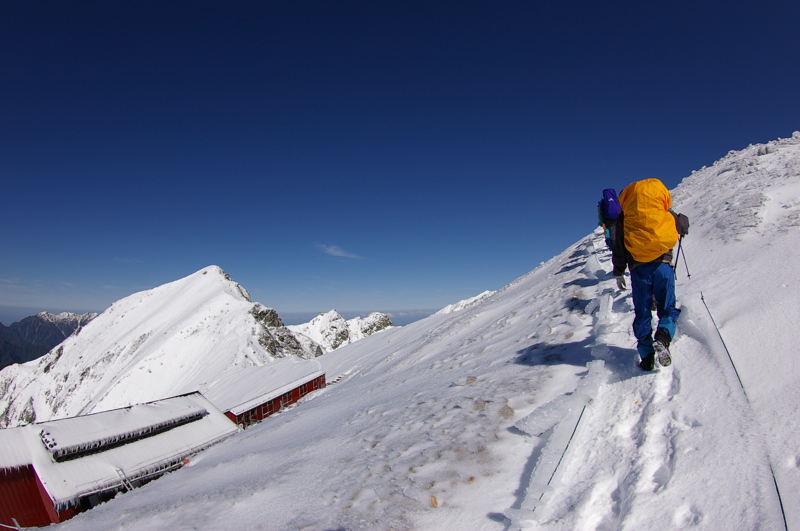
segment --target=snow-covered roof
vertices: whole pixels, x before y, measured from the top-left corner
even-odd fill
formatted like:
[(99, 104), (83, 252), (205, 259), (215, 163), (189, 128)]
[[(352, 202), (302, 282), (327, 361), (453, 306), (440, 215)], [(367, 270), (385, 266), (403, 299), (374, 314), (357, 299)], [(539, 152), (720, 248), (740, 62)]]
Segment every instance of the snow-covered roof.
[(55, 505), (61, 507), (74, 503), (80, 497), (119, 486), (126, 480), (134, 481), (172, 468), (185, 458), (236, 432), (237, 428), (228, 418), (198, 392), (145, 404), (84, 416), (39, 423), (0, 431), (0, 468), (11, 468), (32, 464)]
[(236, 415), (243, 413), (324, 374), (319, 363), (315, 360), (304, 360), (294, 357), (278, 358), (264, 366), (228, 371), (218, 380), (212, 383), (204, 393), (212, 403), (222, 411), (229, 411)]
[(55, 461), (61, 461), (87, 452), (100, 451), (114, 445), (122, 444), (140, 437), (158, 433), (201, 418), (207, 414), (207, 410), (199, 404), (185, 397), (177, 397), (167, 400), (110, 411), (105, 414), (96, 414), (48, 422), (39, 432), (39, 436), (52, 455)]

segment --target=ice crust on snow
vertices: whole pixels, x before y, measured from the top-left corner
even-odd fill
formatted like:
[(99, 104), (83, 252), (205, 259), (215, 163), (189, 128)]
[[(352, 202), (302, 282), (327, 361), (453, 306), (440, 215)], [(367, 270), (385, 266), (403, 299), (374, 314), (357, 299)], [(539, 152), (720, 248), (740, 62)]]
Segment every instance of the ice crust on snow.
[(528, 434), (539, 437), (550, 431), (545, 444), (538, 457), (536, 464), (524, 489), (524, 498), (519, 508), (510, 508), (504, 513), (510, 522), (509, 528), (514, 530), (525, 529), (529, 522), (536, 521), (535, 508), (546, 501), (545, 496), (549, 491), (551, 482), (572, 440), (573, 435), (577, 430), (587, 406), (595, 396), (608, 375), (602, 360), (595, 360), (587, 364), (588, 371), (572, 393), (559, 397), (536, 409), (532, 413), (515, 423), (515, 427)]

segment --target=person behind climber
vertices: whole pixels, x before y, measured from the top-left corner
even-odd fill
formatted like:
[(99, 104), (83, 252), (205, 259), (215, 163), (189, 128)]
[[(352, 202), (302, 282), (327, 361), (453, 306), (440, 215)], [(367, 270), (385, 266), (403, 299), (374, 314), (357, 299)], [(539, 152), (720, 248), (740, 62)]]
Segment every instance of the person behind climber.
[(604, 227), (604, 234), (606, 245), (610, 250), (613, 236), (616, 231), (617, 221), (619, 215), (621, 211), (618, 198), (614, 189), (604, 189), (602, 193), (602, 198), (598, 203), (597, 210), (598, 226)]
[[(660, 180), (652, 178), (631, 183), (621, 192), (619, 199), (622, 212), (617, 221), (617, 229), (612, 242), (612, 255), (613, 271), (619, 290), (627, 289), (624, 275), (626, 266), (630, 272), (634, 314), (633, 331), (637, 341), (637, 350), (641, 359), (640, 367), (647, 371), (654, 370), (656, 359), (661, 366), (668, 366), (671, 362), (669, 347), (675, 335), (677, 320), (682, 310), (676, 307), (675, 286), (675, 274), (671, 262), (673, 258), (672, 249), (680, 238), (688, 234), (689, 220), (685, 215), (671, 211), (672, 201), (670, 193)], [(658, 321), (655, 338), (652, 333), (652, 302), (655, 298)]]

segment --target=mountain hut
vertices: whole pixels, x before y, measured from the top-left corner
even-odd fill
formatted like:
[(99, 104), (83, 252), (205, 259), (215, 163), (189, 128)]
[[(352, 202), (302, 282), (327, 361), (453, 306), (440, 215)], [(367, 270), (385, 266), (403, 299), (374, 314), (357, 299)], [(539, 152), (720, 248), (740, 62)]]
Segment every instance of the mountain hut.
[(283, 408), (297, 402), (303, 397), (313, 391), (326, 387), (326, 376), (317, 360), (303, 360), (293, 357), (278, 359), (266, 365), (228, 372), (222, 379), (214, 383), (206, 393), (209, 399), (234, 422), (241, 427), (245, 428), (279, 411)]
[(0, 430), (0, 525), (25, 527), (42, 526), (60, 522), (111, 498), (121, 491), (130, 490), (182, 466), (187, 458), (237, 432), (237, 427), (202, 395), (195, 392), (184, 395), (110, 411)]

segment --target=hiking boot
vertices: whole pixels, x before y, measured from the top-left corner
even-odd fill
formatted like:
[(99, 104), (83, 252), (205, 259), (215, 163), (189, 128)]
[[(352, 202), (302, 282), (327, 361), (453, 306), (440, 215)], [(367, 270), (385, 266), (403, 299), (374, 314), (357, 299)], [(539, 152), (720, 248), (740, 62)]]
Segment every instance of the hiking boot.
[(639, 366), (645, 371), (652, 371), (655, 367), (655, 354), (650, 354), (641, 359)]
[(669, 349), (662, 341), (656, 340), (653, 344), (655, 351), (657, 356), (658, 362), (661, 366), (666, 367), (671, 364), (671, 357)]
[(664, 328), (658, 328), (654, 337), (655, 341), (659, 341), (663, 344), (668, 348), (671, 342), (671, 337), (668, 331)]
[(669, 349), (670, 341), (670, 335), (665, 329), (659, 328), (655, 335), (655, 339), (653, 344), (659, 364), (664, 367), (671, 365), (671, 357)]

